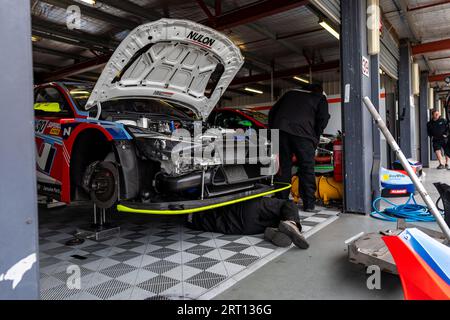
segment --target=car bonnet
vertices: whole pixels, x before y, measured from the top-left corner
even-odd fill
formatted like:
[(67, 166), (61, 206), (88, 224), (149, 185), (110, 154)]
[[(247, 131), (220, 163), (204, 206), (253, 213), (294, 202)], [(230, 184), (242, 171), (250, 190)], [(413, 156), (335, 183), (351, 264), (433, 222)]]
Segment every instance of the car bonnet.
[(114, 99), (137, 98), (157, 98), (176, 102), (189, 108), (205, 120), (243, 64), (244, 60), (238, 47), (229, 39), (219, 32), (205, 26), (185, 20), (162, 19), (155, 22), (148, 23), (135, 28), (121, 43), (110, 58), (98, 80), (86, 105), (87, 109), (105, 101)]

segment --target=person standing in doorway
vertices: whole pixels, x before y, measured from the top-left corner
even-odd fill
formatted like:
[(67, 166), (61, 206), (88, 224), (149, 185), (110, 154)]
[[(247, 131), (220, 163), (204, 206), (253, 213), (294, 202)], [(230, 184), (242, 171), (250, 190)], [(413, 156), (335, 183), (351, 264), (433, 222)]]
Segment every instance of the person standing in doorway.
[[(303, 202), (303, 211), (312, 212), (315, 210), (315, 197), (316, 187), (314, 167), (315, 163), (315, 153), (320, 137), (328, 123), (330, 116), (328, 110), (328, 103), (321, 86), (317, 84), (312, 84), (307, 87), (307, 90), (291, 90), (285, 93), (275, 104), (269, 112), (269, 129), (279, 129), (279, 150), (280, 170), (276, 180), (280, 182), (290, 183), (292, 175), (292, 155), (296, 156), (298, 164), (299, 192)], [(278, 193), (278, 197), (284, 199), (288, 199), (290, 190)]]
[(432, 143), (433, 149), (438, 159), (439, 163), (438, 169), (450, 169), (448, 165), (449, 163), (450, 153), (447, 146), (449, 130), (449, 124), (447, 120), (443, 118), (438, 110), (433, 110), (432, 114), (432, 118), (427, 124), (427, 130), (428, 134), (432, 139)]

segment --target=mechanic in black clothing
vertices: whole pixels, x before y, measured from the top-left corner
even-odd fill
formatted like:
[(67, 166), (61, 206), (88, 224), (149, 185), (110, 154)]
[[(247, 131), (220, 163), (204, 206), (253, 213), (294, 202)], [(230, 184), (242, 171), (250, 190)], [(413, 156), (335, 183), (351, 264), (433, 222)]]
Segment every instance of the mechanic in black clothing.
[[(291, 90), (284, 94), (276, 103), (269, 112), (269, 129), (279, 129), (280, 170), (276, 181), (287, 183), (291, 182), (292, 158), (293, 153), (296, 156), (298, 164), (299, 190), (300, 195), (303, 201), (303, 210), (309, 212), (315, 211), (315, 199), (316, 185), (314, 168), (315, 160), (315, 153), (320, 137), (328, 123), (330, 116), (328, 110), (328, 103), (321, 86), (317, 84), (308, 85), (307, 91), (303, 90)], [(278, 193), (279, 198), (288, 199), (289, 195), (289, 190)]]
[[(447, 120), (443, 118), (438, 110), (433, 110), (432, 114), (432, 118), (427, 124), (427, 130), (428, 134), (432, 139), (432, 143), (434, 152), (435, 152), (439, 162), (437, 169), (450, 169), (448, 165), (448, 161), (450, 156), (450, 152), (448, 144), (449, 124)], [(442, 150), (445, 150), (443, 155)]]
[(298, 209), (295, 203), (289, 200), (285, 200), (263, 197), (242, 202), (232, 205), (222, 207), (198, 213), (190, 214), (187, 218), (186, 226), (191, 229), (227, 234), (244, 235), (251, 235), (264, 233), (264, 238), (278, 246), (283, 247), (289, 246), (293, 243), (298, 247), (302, 249), (307, 249), (309, 245), (301, 233), (302, 228), (300, 222)]

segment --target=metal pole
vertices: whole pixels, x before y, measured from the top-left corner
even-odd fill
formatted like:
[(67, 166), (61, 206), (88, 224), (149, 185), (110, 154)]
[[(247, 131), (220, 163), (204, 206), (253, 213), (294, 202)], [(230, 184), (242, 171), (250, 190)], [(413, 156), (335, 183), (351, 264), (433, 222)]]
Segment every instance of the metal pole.
[(271, 102), (274, 102), (274, 82), (273, 69), (272, 67), (271, 74)]
[(364, 102), (369, 111), (374, 119), (378, 127), (385, 137), (387, 141), (397, 156), (412, 181), (431, 212), (435, 218), (439, 226), (448, 240), (450, 241), (450, 230), (435, 204), (431, 198), (415, 173), (412, 168), (409, 162), (405, 156), (392, 135), (388, 129), (385, 123), (368, 97), (364, 97)]
[(95, 202), (93, 205), (93, 217), (94, 225), (97, 225), (97, 210)]
[(204, 196), (205, 180), (204, 182), (205, 176), (205, 170), (206, 170), (204, 166), (202, 169), (202, 176), (201, 191), (201, 200), (204, 200)]

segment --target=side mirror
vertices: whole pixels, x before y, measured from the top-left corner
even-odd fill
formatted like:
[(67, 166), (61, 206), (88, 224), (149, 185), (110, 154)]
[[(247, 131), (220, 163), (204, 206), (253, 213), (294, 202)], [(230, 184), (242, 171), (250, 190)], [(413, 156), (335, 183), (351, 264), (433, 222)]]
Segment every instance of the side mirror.
[(37, 111), (41, 111), (51, 113), (59, 113), (62, 111), (59, 103), (55, 102), (51, 102), (53, 103), (35, 103), (34, 106), (34, 110)]

